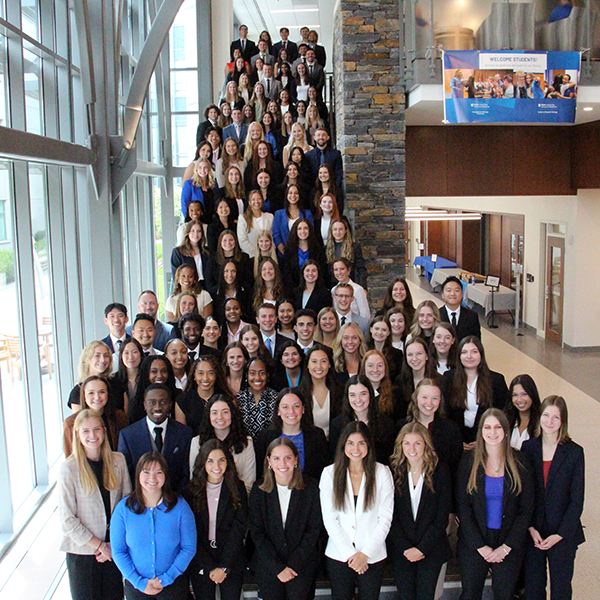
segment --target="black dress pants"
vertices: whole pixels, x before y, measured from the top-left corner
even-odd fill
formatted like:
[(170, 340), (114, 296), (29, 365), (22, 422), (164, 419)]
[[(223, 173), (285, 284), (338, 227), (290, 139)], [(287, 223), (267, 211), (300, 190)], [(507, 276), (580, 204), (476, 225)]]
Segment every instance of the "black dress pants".
[(66, 561), (72, 600), (123, 600), (123, 580), (120, 572), (112, 560), (101, 563), (97, 561), (95, 555), (82, 555), (67, 553)]
[(443, 562), (437, 559), (431, 559), (426, 557), (419, 561), (413, 563), (407, 560), (402, 553), (398, 556), (392, 556), (394, 575), (396, 586), (398, 591), (397, 600), (434, 600), (437, 583), (439, 575)]
[(332, 600), (352, 600), (354, 597), (355, 587), (358, 586), (358, 595), (356, 596), (358, 600), (378, 600), (383, 579), (385, 560), (370, 564), (367, 570), (364, 574), (360, 575), (350, 568), (347, 563), (335, 560), (327, 557), (327, 566), (331, 584)]
[[(462, 583), (462, 589), (461, 600), (481, 600), (483, 590), (488, 572), (492, 571), (492, 587), (494, 600), (512, 600), (523, 560), (524, 548), (513, 548), (501, 563), (489, 563), (485, 561), (478, 551), (467, 546), (464, 541), (459, 540), (458, 551)], [(495, 549), (502, 544), (495, 537), (493, 530), (488, 530), (486, 544)]]
[(563, 539), (553, 546), (550, 550), (544, 551), (537, 549), (533, 544), (532, 539), (528, 541), (525, 564), (525, 571), (526, 593), (527, 600), (546, 600), (547, 572), (547, 564), (549, 568), (551, 588), (551, 600), (572, 600), (572, 581), (574, 569), (575, 556), (577, 551), (577, 546)]
[(277, 577), (277, 573), (268, 573), (261, 569), (259, 572), (258, 568), (255, 572), (256, 579), (262, 600), (312, 600), (314, 597), (314, 573), (300, 574), (286, 583), (282, 583)]
[[(197, 600), (214, 600), (216, 592), (216, 585), (210, 578), (208, 574), (189, 573), (190, 580), (194, 594)], [(225, 579), (219, 586), (221, 600), (239, 600), (243, 584), (243, 572), (230, 572)]]

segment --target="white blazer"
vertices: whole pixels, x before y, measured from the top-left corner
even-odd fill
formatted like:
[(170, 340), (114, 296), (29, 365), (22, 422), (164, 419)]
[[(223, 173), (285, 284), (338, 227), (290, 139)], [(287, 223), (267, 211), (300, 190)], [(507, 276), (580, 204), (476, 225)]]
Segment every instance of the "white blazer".
[(394, 487), (392, 475), (388, 467), (376, 462), (376, 491), (374, 504), (367, 512), (363, 511), (366, 478), (363, 476), (355, 508), (350, 473), (347, 473), (346, 497), (345, 510), (340, 512), (333, 507), (333, 475), (334, 465), (330, 465), (323, 470), (320, 482), (320, 496), (323, 519), (329, 538), (325, 553), (327, 557), (346, 563), (350, 557), (359, 551), (367, 555), (369, 565), (387, 558), (385, 541), (391, 526), (394, 506)]

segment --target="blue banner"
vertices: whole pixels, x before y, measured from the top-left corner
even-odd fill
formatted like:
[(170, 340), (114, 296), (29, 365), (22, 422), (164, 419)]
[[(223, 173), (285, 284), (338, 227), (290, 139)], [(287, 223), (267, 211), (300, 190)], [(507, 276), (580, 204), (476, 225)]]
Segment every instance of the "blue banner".
[(451, 124), (468, 123), (574, 123), (580, 66), (580, 54), (576, 52), (540, 51), (446, 51), (443, 56), (445, 101), (444, 100), (445, 123)]

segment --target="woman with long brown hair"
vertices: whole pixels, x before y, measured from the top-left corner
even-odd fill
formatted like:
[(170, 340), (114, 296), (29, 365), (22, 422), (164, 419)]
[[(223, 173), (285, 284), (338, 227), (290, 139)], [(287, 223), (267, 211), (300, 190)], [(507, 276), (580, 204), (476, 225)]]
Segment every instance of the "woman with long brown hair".
[(460, 464), (457, 485), (457, 497), (458, 515), (460, 521), (458, 551), (463, 592), (462, 598), (469, 599), (481, 598), (486, 577), (491, 568), (493, 596), (498, 600), (512, 600), (524, 556), (527, 531), (531, 521), (534, 499), (534, 488), (532, 476), (519, 456), (510, 446), (510, 432), (507, 419), (501, 409), (489, 408), (483, 414), (478, 424), (477, 437), (472, 452), (465, 452)]
[(195, 267), (198, 275), (198, 282), (203, 285), (205, 277), (204, 271), (209, 257), (206, 248), (206, 243), (203, 226), (201, 222), (196, 220), (192, 220), (187, 223), (185, 230), (184, 239), (183, 243), (172, 250), (171, 259), (172, 276), (175, 277), (178, 267), (183, 264), (189, 264)]
[(325, 552), (332, 591), (332, 599), (351, 600), (355, 595), (355, 587), (358, 582), (358, 600), (377, 600), (379, 596), (387, 554), (385, 542), (392, 522), (394, 495), (393, 480), (389, 468), (376, 461), (372, 435), (366, 424), (360, 421), (352, 421), (342, 430), (336, 450), (334, 464), (325, 468), (320, 481), (320, 490), (323, 519), (329, 538)]

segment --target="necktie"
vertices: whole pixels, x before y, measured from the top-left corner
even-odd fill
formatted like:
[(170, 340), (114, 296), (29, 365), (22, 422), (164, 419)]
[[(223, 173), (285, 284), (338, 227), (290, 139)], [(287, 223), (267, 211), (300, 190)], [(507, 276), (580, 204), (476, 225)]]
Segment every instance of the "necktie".
[(268, 79), (266, 80), (267, 86), (267, 95), (271, 94), (270, 93), (270, 79)]
[(268, 351), (271, 356), (273, 356), (272, 342), (270, 338), (268, 338), (265, 340), (265, 344)]
[(265, 55), (263, 54), (261, 54), (260, 57), (263, 61), (264, 63)]
[(325, 157), (324, 150), (320, 150), (320, 165), (322, 165), (326, 163)]
[(451, 323), (455, 328), (457, 325), (456, 312), (452, 312), (451, 315)]
[(188, 358), (190, 362), (194, 361), (196, 357), (196, 351), (189, 351), (188, 354)]
[(313, 74), (313, 66), (311, 63), (309, 66), (309, 74), (311, 78)]
[(119, 352), (122, 344), (122, 340), (117, 340), (116, 343), (116, 352)]
[(341, 319), (341, 326), (344, 326), (346, 322), (346, 316), (342, 316)]
[(245, 48), (246, 40), (244, 40), (246, 39), (242, 40), (241, 44), (242, 48), (242, 54), (245, 50)]
[(155, 436), (155, 441), (156, 447), (159, 453), (161, 453), (163, 448), (163, 431), (162, 427), (156, 427), (154, 428)]

